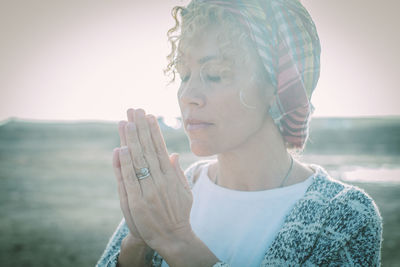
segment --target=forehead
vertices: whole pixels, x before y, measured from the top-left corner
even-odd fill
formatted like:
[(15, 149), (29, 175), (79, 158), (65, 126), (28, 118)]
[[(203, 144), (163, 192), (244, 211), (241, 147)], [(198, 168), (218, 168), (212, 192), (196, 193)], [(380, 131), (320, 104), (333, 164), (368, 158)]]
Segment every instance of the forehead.
[(184, 32), (182, 35), (178, 45), (178, 49), (179, 53), (184, 60), (190, 58), (197, 61), (207, 56), (212, 57), (222, 58), (222, 53), (226, 58), (226, 49), (232, 50), (235, 46), (234, 41), (228, 32), (220, 26), (210, 26), (198, 29), (194, 32), (186, 34)]
[(253, 69), (253, 66), (248, 65), (254, 65), (257, 60), (254, 60), (253, 50), (249, 48), (247, 44), (231, 37), (229, 33), (225, 31), (220, 27), (209, 27), (191, 36), (187, 36), (183, 35), (178, 45), (178, 50), (177, 65), (183, 66), (192, 65), (201, 65), (208, 62), (218, 63), (219, 65), (233, 67), (234, 64), (237, 67), (246, 65), (248, 69)]
[(179, 45), (179, 49), (178, 58), (179, 61), (188, 62), (188, 61), (195, 62), (199, 64), (203, 64), (209, 61), (214, 60), (221, 59), (222, 57), (218, 47), (219, 47), (217, 40), (212, 36), (204, 36), (202, 37), (196, 37), (189, 40), (182, 40)]

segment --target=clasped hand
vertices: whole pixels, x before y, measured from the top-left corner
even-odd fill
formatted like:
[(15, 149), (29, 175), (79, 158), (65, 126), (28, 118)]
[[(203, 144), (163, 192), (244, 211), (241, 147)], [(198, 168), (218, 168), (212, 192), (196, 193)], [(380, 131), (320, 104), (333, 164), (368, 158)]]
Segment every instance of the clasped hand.
[[(146, 115), (143, 109), (129, 109), (127, 113), (128, 121), (121, 121), (118, 128), (122, 147), (113, 149), (113, 167), (117, 182), (121, 209), (131, 235), (136, 241), (144, 243), (157, 251), (168, 244), (173, 244), (177, 239), (186, 237), (193, 234), (189, 218), (193, 200), (192, 193), (187, 180), (179, 165), (177, 153), (169, 156), (160, 128), (154, 115)], [(142, 167), (147, 167), (150, 171), (150, 176), (139, 180), (136, 175)]]

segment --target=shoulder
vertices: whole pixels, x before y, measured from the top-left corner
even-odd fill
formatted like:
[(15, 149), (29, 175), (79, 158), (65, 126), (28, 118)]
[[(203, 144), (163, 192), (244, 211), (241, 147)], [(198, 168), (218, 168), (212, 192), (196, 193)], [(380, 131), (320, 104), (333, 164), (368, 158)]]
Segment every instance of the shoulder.
[(344, 183), (331, 177), (321, 166), (315, 165), (311, 165), (316, 171), (313, 181), (307, 192), (315, 195), (318, 199), (326, 204), (327, 212), (329, 212), (330, 217), (344, 218), (369, 224), (381, 225), (382, 219), (378, 207), (372, 198), (362, 189), (356, 186)]
[(185, 169), (184, 173), (185, 175), (188, 180), (191, 189), (199, 176), (203, 167), (213, 162), (215, 162), (215, 160), (210, 159), (208, 160), (200, 160), (195, 162), (191, 164)]
[[(300, 203), (300, 208), (296, 213), (297, 217), (304, 218), (303, 222), (307, 229), (311, 229), (318, 234), (317, 240), (312, 247), (313, 254), (310, 258), (310, 261), (314, 261), (321, 265), (323, 261), (334, 261), (340, 259), (347, 259), (351, 262), (363, 261), (367, 259), (372, 262), (379, 262), (380, 249), (382, 237), (382, 218), (375, 202), (363, 189), (340, 181), (331, 177), (322, 167), (313, 165), (317, 171), (313, 177), (313, 181)], [(361, 264), (361, 266), (369, 266), (373, 264)], [(372, 255), (367, 257), (364, 253)], [(346, 257), (341, 257), (344, 252)]]

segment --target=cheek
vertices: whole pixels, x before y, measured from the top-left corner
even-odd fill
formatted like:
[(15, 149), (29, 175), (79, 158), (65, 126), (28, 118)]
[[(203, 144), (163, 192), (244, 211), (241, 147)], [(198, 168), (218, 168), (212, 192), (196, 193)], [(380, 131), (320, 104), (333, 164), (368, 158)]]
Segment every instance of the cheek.
[(239, 95), (238, 93), (227, 92), (227, 93), (221, 95), (213, 99), (215, 99), (215, 100), (213, 104), (215, 107), (215, 113), (221, 121), (222, 122), (231, 121), (235, 121), (242, 115), (244, 111), (240, 104)]
[(227, 117), (221, 125), (224, 129), (220, 129), (225, 133), (226, 136), (233, 137), (238, 136), (249, 135), (258, 129), (259, 129), (263, 121), (263, 117), (259, 114), (252, 112), (237, 110), (227, 114)]
[(242, 138), (242, 137), (250, 134), (259, 128), (264, 118), (265, 109), (257, 107), (256, 110), (246, 108), (243, 104), (240, 103), (239, 96), (233, 96), (235, 97), (230, 97), (225, 100), (222, 105), (219, 106), (217, 111), (218, 117), (220, 123), (218, 128), (224, 137), (229, 136), (231, 140), (231, 138)]

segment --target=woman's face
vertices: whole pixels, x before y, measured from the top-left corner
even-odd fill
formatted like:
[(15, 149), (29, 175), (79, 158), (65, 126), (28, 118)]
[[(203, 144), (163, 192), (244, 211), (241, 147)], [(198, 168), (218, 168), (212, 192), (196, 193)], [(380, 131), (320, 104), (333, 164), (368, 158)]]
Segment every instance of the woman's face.
[[(265, 118), (268, 114), (268, 104), (270, 100), (266, 91), (272, 88), (263, 88), (250, 81), (257, 71), (256, 60), (250, 60), (246, 67), (234, 58), (222, 59), (218, 47), (217, 37), (218, 29), (208, 30), (205, 35), (192, 39), (176, 67), (182, 80), (177, 96), (180, 107), (186, 134), (188, 135), (192, 152), (198, 156), (209, 156), (230, 151), (241, 146), (258, 131), (259, 131), (265, 122)], [(242, 100), (248, 105), (256, 108), (251, 109), (240, 103), (240, 90), (244, 91)], [(248, 57), (256, 57), (249, 52)], [(220, 69), (224, 69), (221, 76)], [(229, 63), (234, 59), (233, 65)]]

